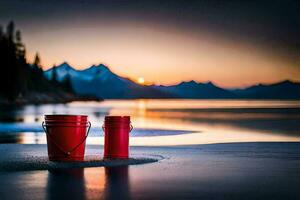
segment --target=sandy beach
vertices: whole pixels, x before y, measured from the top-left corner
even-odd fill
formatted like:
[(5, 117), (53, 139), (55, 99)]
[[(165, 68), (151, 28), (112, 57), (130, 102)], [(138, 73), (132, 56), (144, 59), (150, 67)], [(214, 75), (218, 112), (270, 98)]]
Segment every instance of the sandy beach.
[[(299, 187), (300, 183), (300, 143), (288, 142), (286, 143), (239, 143), (183, 146), (163, 147), (131, 147), (131, 157), (158, 158), (158, 162), (139, 165), (135, 163), (124, 163), (114, 167), (99, 167), (77, 168), (68, 169), (64, 166), (48, 170), (36, 170), (20, 169), (13, 171), (6, 171), (3, 165), (12, 165), (16, 161), (28, 161), (35, 157), (46, 158), (47, 154), (46, 145), (27, 145), (13, 144), (0, 146), (1, 159), (0, 172), (1, 183), (0, 188), (0, 199), (61, 199), (66, 198), (75, 199), (196, 199), (300, 199)], [(94, 145), (88, 145), (86, 156), (102, 153), (102, 146)]]

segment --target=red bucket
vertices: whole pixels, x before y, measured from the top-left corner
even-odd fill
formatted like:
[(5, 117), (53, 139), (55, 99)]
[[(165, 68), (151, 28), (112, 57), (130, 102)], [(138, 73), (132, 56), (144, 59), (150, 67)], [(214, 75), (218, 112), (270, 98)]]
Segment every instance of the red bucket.
[(104, 145), (104, 158), (115, 159), (127, 159), (129, 154), (129, 134), (133, 128), (130, 121), (130, 116), (106, 116), (103, 128), (105, 138)]
[(47, 136), (47, 143), (49, 160), (54, 161), (84, 161), (85, 145), (86, 139), (88, 135), (91, 125), (89, 121), (87, 121), (87, 116), (77, 115), (45, 115), (45, 122), (41, 123)]

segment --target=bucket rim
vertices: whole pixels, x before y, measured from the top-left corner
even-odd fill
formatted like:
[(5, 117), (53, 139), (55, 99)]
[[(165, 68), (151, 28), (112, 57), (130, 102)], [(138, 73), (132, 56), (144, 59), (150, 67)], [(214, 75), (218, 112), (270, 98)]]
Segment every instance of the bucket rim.
[(105, 116), (105, 121), (111, 121), (109, 120), (115, 121), (119, 121), (123, 120), (130, 121), (130, 116), (125, 116), (127, 115), (122, 116), (112, 115), (108, 115), (110, 116)]
[(50, 121), (48, 122), (52, 121), (52, 122), (56, 121), (61, 122), (61, 121), (65, 122), (69, 121), (70, 123), (70, 121), (77, 122), (86, 122), (88, 120), (88, 116), (86, 115), (45, 115), (44, 117), (45, 121)]
[(85, 115), (82, 115), (68, 114), (47, 114), (43, 116), (46, 118), (47, 118), (51, 117), (49, 118), (54, 117), (72, 117), (81, 118), (85, 118), (89, 116)]
[(46, 124), (43, 126), (48, 127), (88, 127), (88, 124), (72, 124), (74, 125), (70, 124)]
[(50, 121), (45, 121), (45, 124), (50, 124), (48, 125), (52, 124), (50, 125), (57, 124), (73, 124), (71, 125), (77, 124), (81, 125), (84, 124), (88, 124), (89, 122), (88, 121), (84, 122), (76, 121), (52, 121), (48, 122)]

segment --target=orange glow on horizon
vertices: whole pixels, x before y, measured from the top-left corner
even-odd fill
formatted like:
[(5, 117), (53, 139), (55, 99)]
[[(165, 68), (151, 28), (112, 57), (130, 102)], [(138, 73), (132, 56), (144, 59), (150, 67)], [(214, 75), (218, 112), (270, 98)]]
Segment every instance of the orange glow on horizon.
[[(142, 77), (150, 83), (166, 85), (170, 85), (185, 81), (194, 80), (200, 82), (204, 82), (211, 81), (221, 87), (243, 87), (259, 83), (272, 83), (287, 79), (300, 81), (300, 69), (297, 64), (283, 57), (268, 51), (253, 44), (249, 44), (231, 40), (212, 34), (206, 32), (191, 34), (183, 30), (167, 29), (164, 27), (146, 27), (142, 25), (130, 24), (105, 24), (105, 30), (99, 26), (91, 28), (76, 28), (76, 35), (73, 29), (60, 29), (50, 34), (47, 32), (25, 40), (26, 45), (28, 49), (28, 55), (29, 61), (33, 60), (36, 50), (40, 53), (43, 66), (45, 70), (53, 66), (53, 64), (59, 64), (65, 61), (77, 69), (83, 69), (88, 67), (95, 63), (104, 63), (115, 73), (121, 76), (136, 79), (133, 77)], [(146, 84), (139, 82), (137, 79), (138, 84)], [(46, 39), (45, 34), (49, 34)], [(26, 37), (26, 30), (24, 34)]]

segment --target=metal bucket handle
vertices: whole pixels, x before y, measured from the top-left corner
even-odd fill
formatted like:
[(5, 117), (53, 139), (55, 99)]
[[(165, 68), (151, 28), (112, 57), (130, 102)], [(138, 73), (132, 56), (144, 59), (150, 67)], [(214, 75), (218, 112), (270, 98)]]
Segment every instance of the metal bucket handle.
[(84, 139), (78, 144), (70, 150), (69, 151), (65, 151), (59, 144), (55, 142), (51, 136), (47, 131), (46, 127), (48, 126), (44, 124), (46, 123), (43, 120), (42, 124), (42, 128), (43, 126), (44, 131), (48, 137), (55, 145), (60, 151), (69, 156), (72, 152), (76, 150), (82, 143), (83, 145), (83, 142), (85, 142), (87, 138), (91, 127), (91, 123), (88, 120), (87, 124), (88, 122), (88, 129)]
[[(130, 131), (129, 131), (130, 133), (133, 129), (133, 127), (130, 121)], [(105, 133), (105, 125), (102, 125), (102, 129)]]

